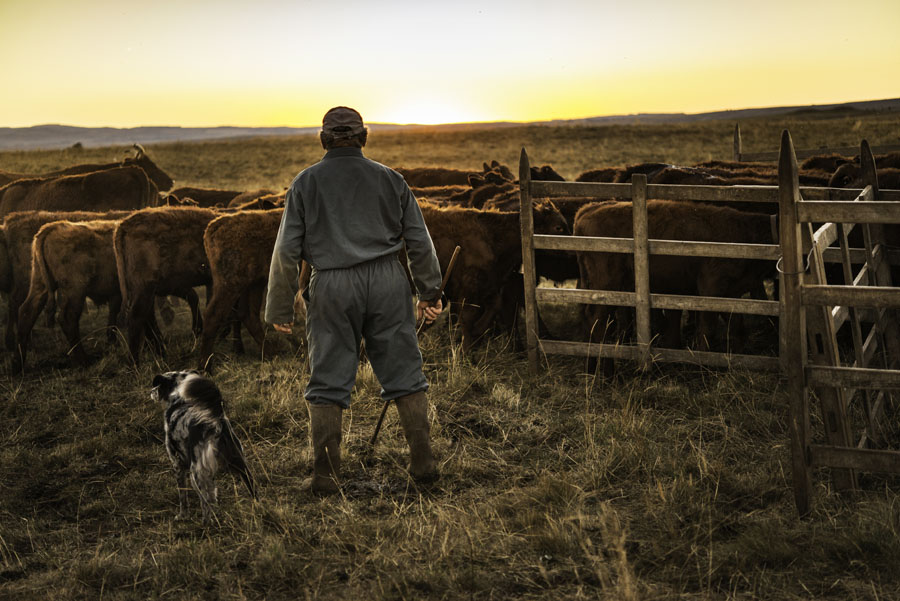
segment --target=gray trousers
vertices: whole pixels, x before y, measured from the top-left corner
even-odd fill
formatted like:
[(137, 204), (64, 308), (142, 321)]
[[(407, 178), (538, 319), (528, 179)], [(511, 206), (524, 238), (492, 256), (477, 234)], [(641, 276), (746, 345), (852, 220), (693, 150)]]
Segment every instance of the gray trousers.
[(415, 318), (408, 279), (395, 254), (345, 269), (313, 270), (309, 283), (306, 328), (311, 371), (310, 379), (305, 391), (305, 398), (312, 404), (336, 404), (347, 410), (350, 405), (350, 393), (355, 383), (361, 338), (365, 340), (366, 353), (382, 389), (381, 394), (385, 401), (428, 389), (428, 385), (422, 370), (422, 360), (415, 329)]

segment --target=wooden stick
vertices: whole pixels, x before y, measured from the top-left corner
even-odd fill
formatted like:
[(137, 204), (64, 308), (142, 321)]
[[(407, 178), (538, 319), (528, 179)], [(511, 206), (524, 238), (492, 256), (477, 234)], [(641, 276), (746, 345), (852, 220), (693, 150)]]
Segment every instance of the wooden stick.
[[(435, 300), (431, 303), (432, 305), (440, 300), (443, 295), (446, 286), (449, 280), (450, 275), (456, 263), (461, 248), (458, 244), (454, 250), (447, 268), (445, 272)], [(375, 444), (388, 408), (390, 404), (391, 400), (385, 402), (371, 439), (370, 440), (370, 450), (374, 449)], [(424, 325), (425, 319), (423, 318), (422, 323), (417, 327), (417, 331)]]

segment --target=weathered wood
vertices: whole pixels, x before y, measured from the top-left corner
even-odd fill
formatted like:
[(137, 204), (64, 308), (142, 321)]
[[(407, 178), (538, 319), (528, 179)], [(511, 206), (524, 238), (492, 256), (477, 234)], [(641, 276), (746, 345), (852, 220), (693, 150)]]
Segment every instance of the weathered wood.
[(580, 236), (564, 236), (535, 234), (534, 239), (534, 248), (539, 249), (579, 251), (590, 251), (624, 253), (630, 254), (633, 250), (633, 240), (629, 238), (596, 237)]
[[(777, 260), (780, 256), (780, 247), (773, 244), (757, 244), (656, 240), (649, 240), (649, 249), (651, 255), (666, 255), (766, 260)], [(585, 236), (563, 236), (534, 234), (534, 245), (536, 249), (563, 250), (588, 252), (592, 251), (601, 252), (631, 253), (634, 247), (632, 238), (591, 237)]]
[[(676, 349), (663, 349), (655, 347), (651, 351), (651, 359), (655, 361), (685, 363), (715, 367), (744, 369), (775, 372), (779, 370), (779, 361), (777, 357), (706, 352)], [(640, 361), (645, 351), (636, 345), (614, 344), (600, 344), (584, 342), (572, 342), (540, 339), (539, 343), (543, 351), (549, 354), (560, 354), (565, 355)]]
[(806, 284), (801, 287), (801, 301), (804, 306), (821, 305), (848, 305), (858, 307), (888, 308), (900, 307), (900, 288), (875, 286), (828, 285)]
[(862, 203), (854, 201), (801, 201), (798, 211), (798, 217), (801, 222), (829, 222), (878, 224), (883, 223), (900, 223), (900, 203), (888, 201), (869, 201)]
[(742, 143), (740, 129), (739, 125), (736, 122), (733, 135), (733, 160), (737, 162), (741, 162), (742, 148)]
[(535, 181), (530, 181), (530, 192), (533, 197), (566, 197), (608, 199), (616, 198), (627, 200), (631, 198), (632, 188), (631, 184), (624, 183), (578, 182)]
[(870, 368), (812, 365), (805, 367), (806, 376), (809, 383), (821, 386), (857, 388), (862, 389), (900, 389), (900, 370), (891, 370)]
[(649, 346), (651, 341), (650, 320), (650, 279), (649, 250), (649, 224), (647, 204), (647, 179), (645, 174), (633, 174), (632, 179), (633, 192), (632, 197), (633, 239), (634, 240), (633, 265), (635, 288), (635, 327), (638, 346), (646, 351), (641, 361), (644, 368), (649, 367)]
[(900, 452), (896, 451), (865, 449), (819, 445), (812, 445), (809, 450), (810, 459), (812, 464), (817, 466), (891, 473), (900, 473)]
[(635, 296), (634, 292), (606, 291), (583, 289), (555, 288), (536, 288), (536, 300), (543, 302), (566, 302), (584, 304), (599, 304), (615, 306), (635, 306)]
[(856, 199), (861, 191), (860, 189), (829, 188), (830, 187), (801, 187), (800, 192), (804, 201), (816, 201), (831, 200), (835, 201), (844, 200), (852, 200)]
[(519, 169), (520, 191), (520, 220), (523, 268), (526, 327), (526, 342), (529, 368), (532, 373), (536, 373), (538, 368), (537, 349), (537, 306), (535, 294), (536, 278), (533, 235), (534, 237), (532, 198), (530, 188), (530, 163), (524, 146), (521, 151)]
[[(836, 366), (840, 364), (840, 360), (832, 316), (832, 308), (827, 306), (813, 307), (806, 314), (807, 322), (806, 326), (809, 349), (809, 363), (815, 365)], [(832, 446), (851, 446), (851, 430), (846, 411), (847, 407), (847, 399), (843, 387), (813, 386), (821, 408), (826, 437)], [(826, 284), (824, 265), (821, 251), (837, 238), (837, 227), (833, 224), (824, 227), (814, 234), (812, 224), (807, 223), (802, 227), (803, 235), (806, 239), (806, 246), (812, 246), (811, 261), (808, 278), (813, 283)], [(831, 473), (836, 491), (843, 491), (857, 488), (857, 479), (854, 471), (843, 469), (836, 469)]]
[(647, 193), (649, 199), (689, 200), (696, 201), (710, 201), (726, 203), (732, 202), (753, 203), (777, 203), (777, 186), (721, 186), (699, 185), (659, 184), (648, 184)]
[(802, 516), (809, 514), (812, 489), (811, 469), (807, 460), (807, 453), (810, 443), (808, 395), (803, 371), (807, 357), (804, 330), (804, 311), (799, 299), (803, 273), (797, 206), (800, 200), (798, 168), (789, 132), (785, 130), (782, 135), (778, 166), (779, 196), (779, 218), (781, 245), (783, 254), (780, 293), (782, 311), (780, 321), (780, 357), (782, 373), (787, 376), (790, 411), (789, 423), (792, 464), (792, 484), (797, 512)]
[[(737, 299), (697, 296), (677, 295), (650, 293), (650, 305), (656, 309), (675, 309), (682, 310), (750, 314), (768, 316), (779, 316), (779, 303), (775, 301), (747, 299)], [(635, 292), (608, 291), (562, 288), (545, 288), (539, 287), (536, 291), (536, 297), (539, 302), (575, 303), (584, 304), (600, 304), (616, 306), (635, 306)]]

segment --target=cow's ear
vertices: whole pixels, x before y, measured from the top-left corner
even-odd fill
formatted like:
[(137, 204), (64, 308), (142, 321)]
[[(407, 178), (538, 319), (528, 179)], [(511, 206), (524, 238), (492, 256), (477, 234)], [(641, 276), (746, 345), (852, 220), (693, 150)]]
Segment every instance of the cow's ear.
[(476, 174), (468, 174), (468, 181), (469, 185), (473, 188), (479, 187), (484, 185), (485, 181), (484, 177), (480, 175)]

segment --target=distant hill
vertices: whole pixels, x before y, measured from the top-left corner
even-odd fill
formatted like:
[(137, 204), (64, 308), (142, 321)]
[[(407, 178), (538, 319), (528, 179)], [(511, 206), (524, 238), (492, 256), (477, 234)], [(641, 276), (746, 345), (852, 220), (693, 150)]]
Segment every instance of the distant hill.
[[(80, 144), (84, 147), (96, 147), (137, 143), (146, 144), (165, 142), (218, 140), (317, 133), (318, 127), (295, 128), (291, 127), (258, 128), (248, 127), (225, 127), (193, 128), (172, 126), (125, 128), (90, 128), (61, 125), (42, 125), (22, 128), (0, 128), (0, 150), (60, 149)], [(712, 120), (735, 120), (781, 115), (834, 117), (859, 112), (900, 111), (900, 99), (889, 99), (822, 105), (794, 106), (731, 110), (693, 114), (679, 113), (645, 113), (564, 120), (537, 121), (530, 124), (557, 126), (598, 126), (616, 124), (646, 124), (679, 123)], [(482, 129), (494, 127), (507, 127), (525, 125), (519, 122), (488, 122), (449, 124), (427, 127), (447, 130)], [(374, 124), (367, 125), (374, 130), (426, 128), (422, 125)]]

